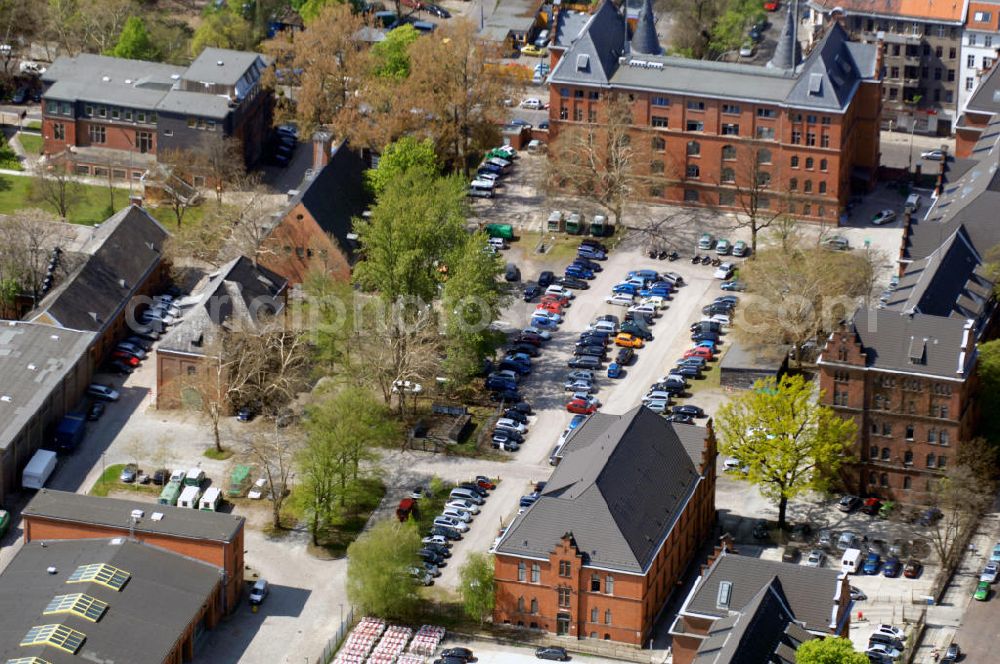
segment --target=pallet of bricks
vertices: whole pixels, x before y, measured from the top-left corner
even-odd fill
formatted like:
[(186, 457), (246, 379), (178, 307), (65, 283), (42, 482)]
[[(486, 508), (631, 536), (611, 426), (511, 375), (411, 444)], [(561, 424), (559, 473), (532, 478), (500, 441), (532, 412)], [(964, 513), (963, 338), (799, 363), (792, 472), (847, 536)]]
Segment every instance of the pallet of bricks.
[(413, 633), (411, 628), (393, 625), (386, 629), (380, 641), (367, 659), (367, 664), (396, 664), (398, 658), (404, 651)]
[[(438, 647), (445, 634), (445, 629), (441, 627), (429, 625), (423, 625), (417, 632), (409, 646), (408, 653), (415, 655), (426, 656), (432, 656)], [(401, 660), (400, 664), (412, 664), (411, 662), (403, 663)]]
[(332, 664), (364, 664), (373, 648), (387, 628), (385, 621), (365, 616), (354, 628), (342, 646)]

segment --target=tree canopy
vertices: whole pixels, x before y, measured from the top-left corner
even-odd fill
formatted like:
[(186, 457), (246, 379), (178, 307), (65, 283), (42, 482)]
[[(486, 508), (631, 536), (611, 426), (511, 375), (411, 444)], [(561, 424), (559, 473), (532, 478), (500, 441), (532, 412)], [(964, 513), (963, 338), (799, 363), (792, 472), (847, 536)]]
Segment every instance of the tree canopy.
[(470, 554), (464, 565), (459, 569), (460, 587), (464, 610), (469, 617), (478, 621), (482, 624), (492, 613), (495, 601), (494, 562), (491, 555), (478, 552)]
[(824, 490), (844, 462), (849, 461), (856, 435), (856, 426), (853, 420), (840, 418), (831, 408), (821, 405), (814, 397), (814, 385), (797, 375), (786, 375), (779, 382), (773, 378), (757, 381), (752, 389), (722, 406), (715, 421), (720, 440), (720, 452), (735, 457), (748, 469), (747, 480), (758, 487), (765, 497), (777, 503), (779, 511), (779, 527), (784, 528), (788, 500), (808, 490)]
[(827, 637), (812, 639), (801, 644), (796, 651), (795, 656), (797, 664), (868, 664), (868, 658), (865, 654), (854, 650), (852, 642), (846, 638)]
[(981, 401), (982, 424), (980, 429), (991, 442), (1000, 443), (1000, 340), (992, 340), (979, 345), (978, 352), (978, 371), (980, 382), (979, 397)]
[(408, 48), (420, 37), (420, 33), (411, 25), (407, 24), (389, 31), (384, 40), (373, 45), (371, 51), (374, 61), (374, 74), (379, 77), (398, 80), (406, 78), (410, 72), (410, 58)]
[(159, 57), (159, 50), (150, 35), (143, 20), (135, 15), (128, 18), (110, 55), (121, 58), (156, 61)]
[(439, 175), (441, 168), (433, 143), (430, 139), (419, 140), (412, 136), (404, 136), (386, 147), (379, 160), (378, 167), (365, 172), (366, 181), (374, 194), (379, 197), (392, 184), (396, 183), (403, 173), (411, 171), (423, 173), (430, 177)]
[(419, 566), (417, 553), (422, 544), (415, 522), (400, 523), (392, 519), (379, 521), (348, 547), (347, 592), (349, 599), (361, 612), (391, 619), (410, 617), (420, 601), (416, 586), (409, 572), (410, 568)]

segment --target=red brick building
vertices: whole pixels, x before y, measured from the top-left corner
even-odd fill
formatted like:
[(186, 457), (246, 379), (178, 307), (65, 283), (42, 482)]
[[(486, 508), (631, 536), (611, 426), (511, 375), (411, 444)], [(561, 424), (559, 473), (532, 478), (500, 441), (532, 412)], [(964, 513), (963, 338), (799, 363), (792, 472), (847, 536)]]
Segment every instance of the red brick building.
[(224, 594), (220, 597), (222, 614), (236, 609), (243, 589), (244, 567), (244, 518), (236, 515), (190, 509), (144, 502), (100, 497), (43, 489), (38, 491), (22, 512), (23, 541), (90, 539), (126, 537), (207, 563), (217, 568), (223, 579)]
[(610, 96), (627, 95), (632, 115), (631, 138), (646, 172), (637, 195), (650, 200), (744, 210), (754, 181), (760, 182), (760, 209), (783, 210), (804, 218), (838, 221), (853, 188), (865, 190), (873, 183), (880, 155), (879, 131), (881, 108), (878, 49), (873, 45), (850, 42), (840, 25), (834, 25), (803, 61), (793, 21), (787, 21), (773, 59), (765, 66), (687, 59), (663, 54), (656, 37), (651, 4), (646, 2), (627, 50), (623, 43), (624, 19), (612, 3), (604, 1), (570, 45), (560, 38), (564, 51), (550, 75), (550, 133), (554, 141), (561, 131), (607, 122), (606, 104)]
[(671, 424), (641, 405), (624, 415), (594, 414), (566, 441), (561, 460), (537, 501), (510, 524), (495, 550), (496, 601), (494, 623), (548, 631), (558, 636), (612, 640), (637, 645), (645, 643), (659, 612), (716, 521), (714, 500), (716, 447), (712, 428)]

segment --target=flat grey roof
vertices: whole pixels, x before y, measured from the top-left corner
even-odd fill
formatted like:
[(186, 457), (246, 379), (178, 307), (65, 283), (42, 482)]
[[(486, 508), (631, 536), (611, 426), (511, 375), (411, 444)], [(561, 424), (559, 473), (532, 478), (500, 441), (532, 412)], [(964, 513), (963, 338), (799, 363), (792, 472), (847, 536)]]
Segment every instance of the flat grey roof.
[(486, 22), (481, 34), (496, 41), (504, 40), (509, 32), (529, 32), (534, 25), (536, 16), (542, 4), (542, 0), (499, 0), (492, 15)]
[(81, 101), (152, 110), (184, 73), (185, 69), (177, 66), (91, 54), (83, 53), (73, 57), (60, 56), (42, 76), (43, 81), (53, 83), (45, 93), (45, 98), (69, 101)]
[(226, 118), (230, 110), (228, 97), (198, 92), (193, 92), (181, 90), (171, 90), (162, 98), (156, 106), (157, 111), (187, 115), (194, 114), (200, 116), (222, 120)]
[(782, 367), (790, 347), (784, 344), (746, 344), (734, 342), (724, 355), (719, 366), (721, 370), (761, 371), (776, 372)]
[(188, 81), (203, 82), (229, 86), (234, 86), (258, 61), (263, 62), (261, 54), (213, 47), (206, 47), (192, 63), (183, 74), (183, 78)]
[[(53, 664), (89, 662), (160, 662), (165, 660), (205, 604), (210, 603), (222, 578), (217, 569), (205, 563), (123, 538), (26, 542), (0, 576), (0, 660), (35, 656)], [(60, 624), (84, 634), (86, 638), (74, 655), (52, 646), (19, 646), (32, 626)], [(73, 613), (42, 615), (55, 596), (81, 593), (106, 603), (107, 607), (95, 623)], [(68, 578), (79, 566), (104, 563), (131, 575), (119, 591), (96, 582), (67, 583)]]
[(56, 328), (48, 325), (13, 321), (1, 321), (0, 326), (0, 423), (0, 450), (5, 450), (26, 424), (42, 407), (52, 391), (86, 353), (95, 336), (93, 332), (79, 331)]
[[(41, 488), (23, 510), (22, 515), (26, 517), (38, 517), (77, 523), (86, 523), (128, 530), (132, 511), (138, 509), (144, 511), (144, 516), (136, 521), (134, 531), (170, 535), (184, 538), (210, 540), (220, 542), (232, 542), (243, 528), (245, 519), (237, 515), (184, 508), (126, 499), (99, 497)], [(163, 515), (160, 520), (152, 520), (155, 512)]]

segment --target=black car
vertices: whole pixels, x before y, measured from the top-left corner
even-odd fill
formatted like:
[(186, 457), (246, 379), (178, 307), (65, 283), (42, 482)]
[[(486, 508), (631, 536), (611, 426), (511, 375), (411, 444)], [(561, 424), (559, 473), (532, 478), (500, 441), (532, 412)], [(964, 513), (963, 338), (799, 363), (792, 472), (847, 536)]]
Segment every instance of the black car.
[(512, 404), (511, 404), (508, 410), (513, 410), (524, 414), (525, 415), (530, 415), (534, 412), (531, 406), (528, 402), (520, 400)]
[(694, 418), (689, 415), (681, 413), (677, 413), (669, 416), (666, 419), (671, 422), (675, 423), (690, 424), (695, 424)]
[(620, 328), (621, 332), (624, 332), (632, 334), (646, 341), (650, 341), (654, 338), (650, 330), (646, 327), (634, 321), (626, 321)]
[(118, 360), (112, 360), (105, 365), (106, 372), (121, 375), (127, 375), (132, 373), (135, 370), (131, 367)]
[(468, 660), (462, 657), (451, 657), (443, 656), (434, 660), (433, 664), (467, 664)]
[(97, 421), (103, 414), (106, 407), (104, 402), (96, 401), (90, 405), (87, 415), (87, 421)]
[(467, 661), (475, 661), (476, 659), (472, 650), (462, 647), (457, 647), (444, 650), (441, 655), (443, 657), (456, 657), (465, 659)]
[(607, 346), (609, 342), (609, 338), (602, 335), (599, 335), (584, 333), (579, 338), (575, 345), (578, 346), (588, 346), (592, 345), (603, 346)]
[(682, 405), (677, 405), (672, 408), (672, 414), (685, 414), (693, 417), (700, 418), (705, 416), (703, 409), (697, 406), (689, 404)]
[(715, 314), (731, 315), (733, 307), (723, 303), (709, 304), (702, 308), (702, 313), (705, 315), (717, 315)]
[(574, 260), (572, 264), (578, 265), (594, 272), (600, 272), (604, 269), (599, 263), (586, 258), (579, 257)]
[(238, 410), (237, 415), (237, 420), (241, 422), (248, 422), (252, 420), (254, 416), (253, 411), (249, 408), (244, 407)]
[(506, 389), (504, 390), (491, 392), (490, 396), (490, 400), (496, 402), (504, 401), (509, 402), (517, 402), (521, 400), (521, 394), (516, 390)]
[(694, 366), (700, 368), (705, 368), (706, 364), (705, 357), (693, 356), (688, 358), (684, 358), (677, 361), (676, 365), (677, 367), (690, 366)]
[(418, 556), (425, 562), (427, 562), (439, 567), (445, 565), (444, 557), (429, 549), (423, 548), (418, 551)]
[(571, 277), (564, 277), (557, 280), (557, 283), (567, 288), (579, 290), (584, 290), (589, 289), (589, 285), (587, 281)]
[(600, 369), (602, 362), (602, 358), (597, 356), (587, 355), (580, 356), (571, 358), (568, 362), (568, 367), (576, 369)]
[(126, 342), (134, 345), (140, 348), (147, 353), (151, 351), (153, 346), (151, 342), (147, 340), (142, 339), (136, 336), (131, 336), (124, 340)]
[(506, 428), (496, 427), (492, 433), (495, 443), (498, 437), (504, 437), (508, 441), (515, 442), (519, 444), (525, 442), (522, 434), (515, 430)]
[(166, 469), (161, 468), (154, 471), (151, 477), (151, 480), (154, 485), (161, 486), (166, 484), (169, 480), (170, 475), (170, 471)]
[(687, 378), (700, 378), (702, 374), (701, 368), (691, 365), (683, 365), (675, 368), (673, 372), (681, 375)]
[(696, 344), (702, 341), (710, 341), (714, 342), (718, 345), (720, 343), (718, 334), (710, 332), (699, 332), (691, 335), (691, 341)]
[(554, 282), (555, 276), (552, 271), (544, 271), (540, 273), (538, 280), (538, 286), (543, 289), (548, 287)]
[(445, 526), (434, 526), (429, 533), (432, 535), (436, 535), (444, 537), (449, 540), (458, 540), (462, 539), (462, 535), (458, 530)]
[(619, 349), (615, 360), (619, 365), (624, 366), (628, 365), (635, 357), (635, 352), (633, 348), (624, 347)]
[(448, 546), (435, 542), (431, 542), (424, 544), (424, 549), (425, 549), (435, 553), (443, 558), (449, 558), (452, 554)]
[(520, 281), (521, 275), (519, 268), (515, 265), (511, 263), (508, 263), (505, 268), (505, 280), (509, 282), (513, 282)]
[(596, 240), (590, 239), (584, 239), (581, 243), (581, 247), (589, 246), (602, 252), (608, 253), (607, 247), (602, 243)]
[(706, 332), (721, 333), (721, 324), (715, 321), (701, 321), (691, 325), (690, 330), (692, 333), (701, 332)]
[(654, 384), (651, 388), (653, 390), (666, 392), (672, 396), (676, 396), (682, 394), (685, 386), (677, 382), (663, 382)]
[(539, 347), (546, 341), (539, 335), (533, 332), (521, 332), (513, 341), (514, 344), (528, 344)]
[(607, 353), (606, 348), (602, 345), (586, 345), (574, 347), (574, 356), (595, 356), (603, 359)]
[(463, 482), (458, 485), (458, 487), (468, 489), (474, 492), (483, 497), (487, 497), (488, 493), (487, 489), (474, 482)]
[(524, 288), (523, 298), (525, 302), (529, 302), (540, 295), (543, 289), (537, 285), (530, 285)]
[(536, 658), (541, 659), (559, 661), (569, 661), (570, 657), (565, 648), (556, 646), (539, 647), (535, 652)]
[(513, 420), (520, 423), (525, 424), (529, 421), (527, 415), (518, 410), (512, 408), (504, 409), (503, 417)]
[(514, 353), (523, 353), (531, 357), (537, 357), (540, 355), (540, 351), (538, 347), (528, 343), (517, 344), (509, 348), (509, 352)]
[(446, 19), (451, 18), (451, 14), (444, 8), (434, 4), (424, 4), (423, 7), (424, 10), (436, 17)]

